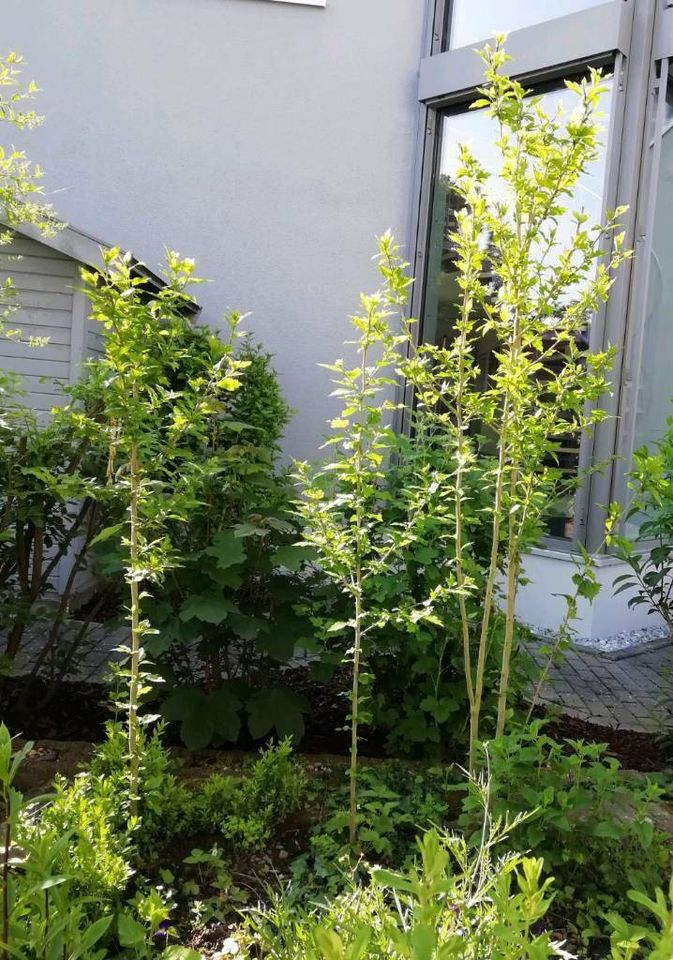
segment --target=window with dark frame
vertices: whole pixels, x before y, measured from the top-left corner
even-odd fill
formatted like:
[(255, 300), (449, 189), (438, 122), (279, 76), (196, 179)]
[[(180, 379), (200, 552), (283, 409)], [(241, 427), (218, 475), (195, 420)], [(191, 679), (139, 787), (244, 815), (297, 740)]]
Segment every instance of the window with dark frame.
[[(421, 336), (439, 343), (451, 336), (452, 311), (456, 298), (455, 268), (448, 234), (458, 201), (451, 190), (451, 159), (459, 142), (472, 140), (478, 156), (487, 163), (492, 140), (479, 112), (467, 111), (480, 81), (481, 64), (474, 51), (496, 32), (514, 31), (507, 40), (511, 71), (553, 104), (565, 78), (578, 77), (594, 64), (615, 75), (603, 111), (607, 114), (603, 156), (582, 186), (576, 205), (588, 211), (592, 220), (601, 220), (606, 210), (625, 203), (630, 208), (625, 221), (627, 243), (635, 249), (634, 264), (619, 277), (607, 308), (588, 325), (586, 339), (594, 350), (614, 343), (618, 349), (611, 395), (601, 404), (611, 416), (579, 448), (559, 438), (558, 466), (569, 478), (567, 493), (553, 506), (548, 525), (551, 544), (570, 550), (578, 540), (594, 550), (603, 546), (603, 509), (615, 491), (622, 493), (634, 440), (650, 442), (662, 428), (665, 414), (673, 414), (673, 379), (666, 375), (673, 366), (673, 258), (661, 256), (673, 243), (673, 71), (673, 8), (662, 0), (558, 0), (553, 5), (537, 0), (485, 0), (477, 6), (464, 0), (439, 0), (436, 7), (433, 53), (422, 62), (418, 96), (427, 108), (423, 195), (421, 199), (416, 275), (425, 278), (417, 291), (416, 312), (421, 318)], [(487, 379), (492, 362), (488, 343), (483, 345), (482, 368)], [(578, 492), (572, 490), (579, 470), (583, 478)]]

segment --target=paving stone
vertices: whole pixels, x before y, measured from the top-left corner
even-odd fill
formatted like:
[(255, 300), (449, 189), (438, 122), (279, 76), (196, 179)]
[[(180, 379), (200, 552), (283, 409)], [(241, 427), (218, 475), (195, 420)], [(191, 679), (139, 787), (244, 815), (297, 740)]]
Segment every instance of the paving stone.
[[(657, 731), (668, 714), (666, 704), (673, 712), (673, 649), (659, 648), (616, 661), (604, 653), (589, 654), (571, 649), (566, 651), (562, 660), (554, 664), (543, 687), (545, 702), (559, 705), (568, 713), (594, 723), (625, 729), (647, 732)], [(535, 661), (544, 665), (544, 659), (534, 647), (531, 652)]]

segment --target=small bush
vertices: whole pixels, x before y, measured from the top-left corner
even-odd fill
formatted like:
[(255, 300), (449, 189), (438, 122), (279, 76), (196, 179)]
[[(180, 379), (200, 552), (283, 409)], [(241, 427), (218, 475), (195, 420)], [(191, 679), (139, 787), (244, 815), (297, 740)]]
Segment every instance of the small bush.
[(262, 751), (246, 777), (235, 777), (216, 774), (207, 779), (192, 798), (193, 812), (193, 824), (198, 830), (218, 833), (232, 845), (246, 849), (261, 849), (270, 841), (273, 829), (299, 808), (306, 792), (306, 779), (292, 756), (291, 740), (287, 739)]
[[(541, 732), (540, 721), (487, 745), (491, 774), (490, 806), (494, 816), (515, 815), (524, 811), (533, 812), (512, 834), (510, 843), (519, 851), (531, 850), (543, 859), (546, 873), (555, 877), (557, 907), (571, 918), (585, 940), (605, 933), (605, 912), (617, 910), (628, 919), (636, 919), (639, 912), (627, 895), (630, 887), (648, 890), (662, 884), (669, 865), (670, 854), (662, 835), (656, 831), (649, 817), (651, 802), (661, 796), (661, 789), (651, 781), (623, 775), (618, 761), (605, 755), (606, 745), (576, 741), (558, 742)], [(477, 840), (482, 812), (480, 796), (471, 790), (464, 803), (461, 825)]]
[(539, 960), (560, 955), (547, 932), (535, 932), (551, 901), (551, 881), (542, 879), (543, 861), (513, 854), (496, 861), (491, 850), (505, 839), (506, 831), (496, 822), (486, 833), (485, 842), (477, 855), (472, 857), (464, 840), (431, 829), (418, 840), (419, 859), (403, 874), (380, 869), (370, 871), (367, 885), (352, 884), (349, 890), (322, 907), (293, 907), (288, 899), (280, 896), (269, 911), (253, 914), (249, 927), (260, 952), (271, 960), (378, 960), (382, 958), (480, 960), (487, 957), (502, 960)]

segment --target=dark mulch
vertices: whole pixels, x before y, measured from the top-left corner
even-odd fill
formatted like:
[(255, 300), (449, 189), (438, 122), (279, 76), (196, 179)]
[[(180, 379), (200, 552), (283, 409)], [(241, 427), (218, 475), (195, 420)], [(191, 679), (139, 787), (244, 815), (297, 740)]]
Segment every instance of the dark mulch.
[(103, 738), (105, 722), (112, 717), (108, 688), (98, 683), (64, 683), (55, 691), (44, 681), (36, 680), (28, 684), (24, 678), (3, 679), (0, 691), (0, 721), (4, 721), (13, 734), (33, 740), (41, 739), (70, 740), (97, 742)]
[[(41, 680), (26, 688), (24, 679), (4, 680), (0, 696), (0, 720), (5, 722), (15, 734), (34, 740), (50, 739), (98, 742), (103, 738), (105, 722), (113, 716), (107, 688), (100, 684), (64, 682), (55, 693)], [(301, 753), (348, 755), (349, 738), (346, 728), (348, 704), (343, 692), (350, 686), (346, 671), (339, 671), (328, 681), (316, 680), (308, 668), (303, 667), (283, 672), (283, 683), (307, 697), (311, 709), (305, 717), (306, 731), (300, 746)], [(550, 720), (547, 731), (556, 738), (606, 742), (609, 754), (618, 758), (623, 767), (644, 772), (660, 770), (670, 764), (670, 754), (653, 735), (598, 726), (563, 714)], [(363, 727), (361, 749), (362, 756), (377, 758), (386, 756), (385, 735), (382, 731)], [(259, 745), (251, 741), (238, 744), (241, 749), (254, 749)], [(169, 731), (168, 743), (179, 744), (174, 731)]]
[[(108, 688), (101, 684), (72, 682), (63, 682), (55, 692), (46, 682), (37, 679), (28, 686), (23, 678), (4, 680), (0, 698), (0, 720), (5, 722), (13, 732), (31, 740), (56, 739), (98, 742), (103, 738), (105, 723), (113, 717)], [(336, 674), (330, 681), (316, 681), (309, 668), (303, 667), (283, 672), (282, 683), (307, 697), (310, 709), (305, 718), (306, 731), (300, 747), (303, 753), (348, 755), (349, 739), (346, 729), (348, 704), (342, 692), (350, 685), (347, 676)], [(363, 726), (361, 749), (362, 755), (376, 758), (385, 756), (385, 738), (383, 734)], [(250, 740), (239, 744), (242, 749), (254, 749), (259, 745)], [(170, 730), (166, 741), (176, 744), (180, 743)]]
[(596, 725), (575, 717), (564, 715), (552, 720), (547, 727), (547, 733), (557, 739), (570, 739), (606, 743), (608, 747), (608, 754), (618, 759), (623, 768), (644, 772), (651, 772), (663, 769), (671, 764), (670, 751), (666, 751), (652, 734), (617, 729)]

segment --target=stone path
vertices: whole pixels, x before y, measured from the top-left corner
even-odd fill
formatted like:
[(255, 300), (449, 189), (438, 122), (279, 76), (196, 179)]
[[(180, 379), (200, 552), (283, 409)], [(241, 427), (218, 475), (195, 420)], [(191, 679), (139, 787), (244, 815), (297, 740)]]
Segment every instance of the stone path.
[[(114, 648), (127, 643), (128, 631), (124, 626), (113, 631), (105, 626), (98, 624), (91, 625), (76, 651), (72, 651), (71, 645), (76, 642), (82, 622), (73, 620), (64, 628), (59, 651), (46, 658), (42, 667), (42, 674), (48, 677), (51, 672), (58, 674), (62, 664), (61, 657), (72, 658), (65, 671), (65, 678), (91, 682), (101, 682), (108, 673), (108, 663), (112, 660), (120, 660), (122, 655)], [(36, 662), (42, 655), (48, 636), (49, 625), (38, 621), (27, 628), (23, 637), (20, 651), (13, 665), (13, 675), (20, 676), (30, 674)], [(0, 651), (4, 646), (4, 634), (0, 634)]]
[[(562, 705), (563, 712), (600, 725), (627, 730), (645, 732), (656, 732), (661, 730), (663, 722), (673, 723), (673, 643), (617, 657), (570, 648), (559, 662), (550, 667), (547, 681), (541, 690), (540, 703)], [(547, 657), (540, 653), (541, 643), (528, 648), (536, 661), (542, 665), (547, 662)]]

